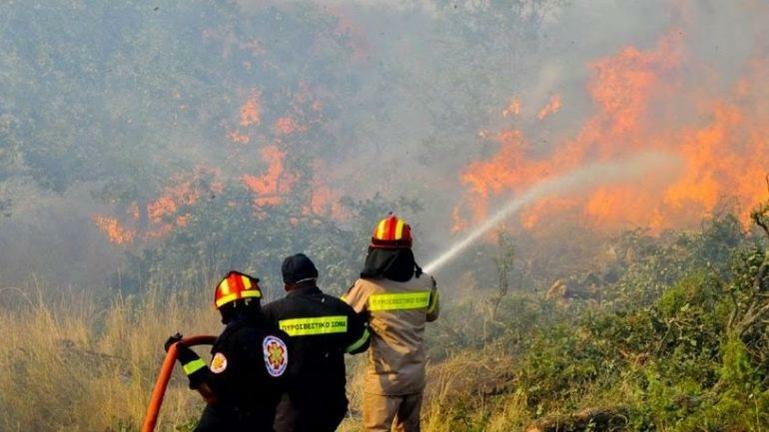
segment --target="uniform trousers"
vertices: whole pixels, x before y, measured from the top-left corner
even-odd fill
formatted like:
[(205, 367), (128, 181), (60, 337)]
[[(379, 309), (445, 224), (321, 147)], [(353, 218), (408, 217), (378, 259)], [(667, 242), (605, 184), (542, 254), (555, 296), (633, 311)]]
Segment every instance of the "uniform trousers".
[(364, 392), (363, 409), (364, 429), (369, 432), (391, 432), (394, 423), (395, 431), (400, 432), (420, 432), (420, 412), (422, 401), (422, 393), (395, 396), (381, 395)]

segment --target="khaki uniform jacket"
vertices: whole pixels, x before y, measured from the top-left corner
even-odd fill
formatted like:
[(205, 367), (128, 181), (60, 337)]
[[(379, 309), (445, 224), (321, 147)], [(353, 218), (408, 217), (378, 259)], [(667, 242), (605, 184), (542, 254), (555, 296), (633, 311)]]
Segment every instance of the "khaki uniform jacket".
[(386, 279), (358, 279), (343, 298), (356, 312), (368, 314), (372, 332), (365, 379), (365, 392), (391, 396), (419, 393), (425, 388), (425, 364), (426, 358), (423, 340), (426, 322), (436, 321), (439, 314), (439, 299), (435, 280), (429, 275), (423, 274), (406, 282), (398, 282)]

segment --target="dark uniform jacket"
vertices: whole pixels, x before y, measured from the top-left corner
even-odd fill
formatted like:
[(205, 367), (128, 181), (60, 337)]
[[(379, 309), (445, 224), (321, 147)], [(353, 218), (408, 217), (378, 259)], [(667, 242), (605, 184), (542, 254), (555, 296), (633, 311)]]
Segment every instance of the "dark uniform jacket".
[(367, 350), (369, 335), (364, 319), (356, 314), (347, 304), (335, 297), (323, 293), (312, 282), (290, 291), (286, 297), (266, 305), (263, 309), (266, 318), (277, 325), (290, 336), (292, 349), (288, 372), (289, 377), (288, 390), (277, 410), (275, 427), (277, 432), (298, 431), (333, 431), (346, 414), (348, 402), (345, 391), (346, 380), (344, 354), (361, 352)]
[(222, 431), (251, 432), (273, 431), (275, 410), (284, 389), (289, 356), (287, 335), (266, 323), (262, 317), (241, 316), (229, 323), (212, 348), (212, 361), (207, 367), (190, 348), (180, 349), (180, 359), (190, 380), (190, 388), (197, 389), (204, 384), (213, 392), (215, 401), (208, 404), (195, 431), (204, 432)]

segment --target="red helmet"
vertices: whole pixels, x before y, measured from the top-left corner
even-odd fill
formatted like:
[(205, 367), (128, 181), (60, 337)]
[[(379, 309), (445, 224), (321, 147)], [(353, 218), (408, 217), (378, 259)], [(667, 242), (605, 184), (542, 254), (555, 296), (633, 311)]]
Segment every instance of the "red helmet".
[(412, 239), (410, 226), (403, 220), (394, 215), (391, 215), (380, 221), (375, 228), (372, 237), (370, 246), (376, 248), (411, 248), (412, 244)]
[(249, 298), (254, 298), (258, 299), (262, 297), (261, 291), (258, 285), (259, 279), (250, 276), (236, 271), (230, 271), (224, 279), (217, 285), (215, 293), (215, 306), (219, 308), (226, 304), (237, 300)]

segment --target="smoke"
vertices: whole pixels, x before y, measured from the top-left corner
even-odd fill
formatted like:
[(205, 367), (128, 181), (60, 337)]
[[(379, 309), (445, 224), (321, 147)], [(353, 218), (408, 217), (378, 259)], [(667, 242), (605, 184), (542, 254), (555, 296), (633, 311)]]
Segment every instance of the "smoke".
[[(105, 277), (110, 267), (92, 257), (127, 251), (137, 257), (177, 231), (196, 225), (196, 208), (210, 206), (222, 212), (242, 204), (229, 195), (234, 184), (243, 188), (259, 222), (266, 209), (296, 201), (290, 217), (300, 221), (323, 215), (346, 225), (344, 199), (415, 200), (422, 209), (394, 208), (414, 226), (419, 256), (430, 255), (468, 237), (513, 196), (505, 226), (518, 233), (540, 233), (552, 228), (543, 222), (558, 214), (559, 224), (605, 232), (645, 226), (654, 232), (691, 227), (732, 199), (742, 217), (764, 194), (763, 175), (769, 165), (769, 115), (767, 8), (763, 1), (672, 1), (619, 2), (604, 0), (494, 2), (444, 1), (283, 2), (241, 0), (218, 4), (175, 2), (155, 8), (83, 2), (87, 7), (51, 6), (36, 15), (20, 5), (6, 5), (7, 44), (0, 47), (4, 106), (0, 108), (0, 129), (5, 147), (0, 148), (0, 181), (26, 182), (25, 191), (14, 196), (14, 217), (0, 222), (0, 236), (6, 246), (0, 265), (7, 280), (20, 281), (31, 274), (13, 251), (25, 242), (23, 256), (47, 257), (59, 283), (78, 281), (84, 267)], [(679, 162), (671, 169), (646, 171), (642, 182), (632, 182), (599, 164), (633, 160), (639, 154), (663, 154)], [(44, 234), (63, 224), (71, 234), (52, 244)], [(34, 212), (24, 202), (37, 202)], [(20, 232), (38, 232), (20, 239)]]
[[(570, 213), (573, 217), (562, 222), (594, 229), (613, 231), (641, 226), (660, 232), (665, 229), (691, 227), (729, 202), (740, 202), (737, 210), (743, 217), (764, 193), (765, 139), (748, 146), (739, 130), (751, 130), (750, 135), (760, 136), (766, 125), (757, 115), (766, 108), (757, 95), (766, 88), (750, 66), (766, 64), (763, 22), (768, 10), (758, 2), (729, 2), (652, 1), (648, 2), (578, 1), (561, 3), (542, 11), (541, 17), (505, 15), (508, 26), (460, 1), (454, 11), (422, 9), (406, 18), (372, 6), (345, 8), (344, 15), (362, 26), (368, 47), (366, 88), (387, 101), (380, 106), (391, 110), (362, 111), (358, 102), (349, 114), (357, 123), (350, 150), (333, 163), (348, 191), (358, 194), (375, 191), (387, 195), (409, 194), (424, 202), (429, 211), (408, 216), (430, 251), (447, 246), (449, 232), (461, 236), (487, 216), (494, 203), (510, 194), (517, 194), (548, 176), (562, 174), (581, 165), (644, 151), (665, 151), (683, 160), (676, 172), (650, 176), (643, 184), (600, 187), (588, 195), (537, 201), (521, 209), (519, 223), (529, 229), (548, 229), (536, 223), (553, 214)], [(545, 111), (552, 100), (561, 101), (556, 113)], [(716, 135), (708, 145), (707, 134)]]
[(583, 189), (593, 187), (597, 185), (635, 179), (643, 175), (653, 175), (673, 168), (676, 162), (676, 156), (657, 153), (645, 153), (630, 157), (625, 160), (591, 164), (559, 176), (545, 180), (532, 186), (520, 195), (510, 200), (478, 226), (469, 231), (467, 235), (431, 261), (424, 267), (424, 271), (429, 273), (437, 271), (505, 220), (509, 218), (525, 206), (543, 198), (560, 194), (574, 194)]

